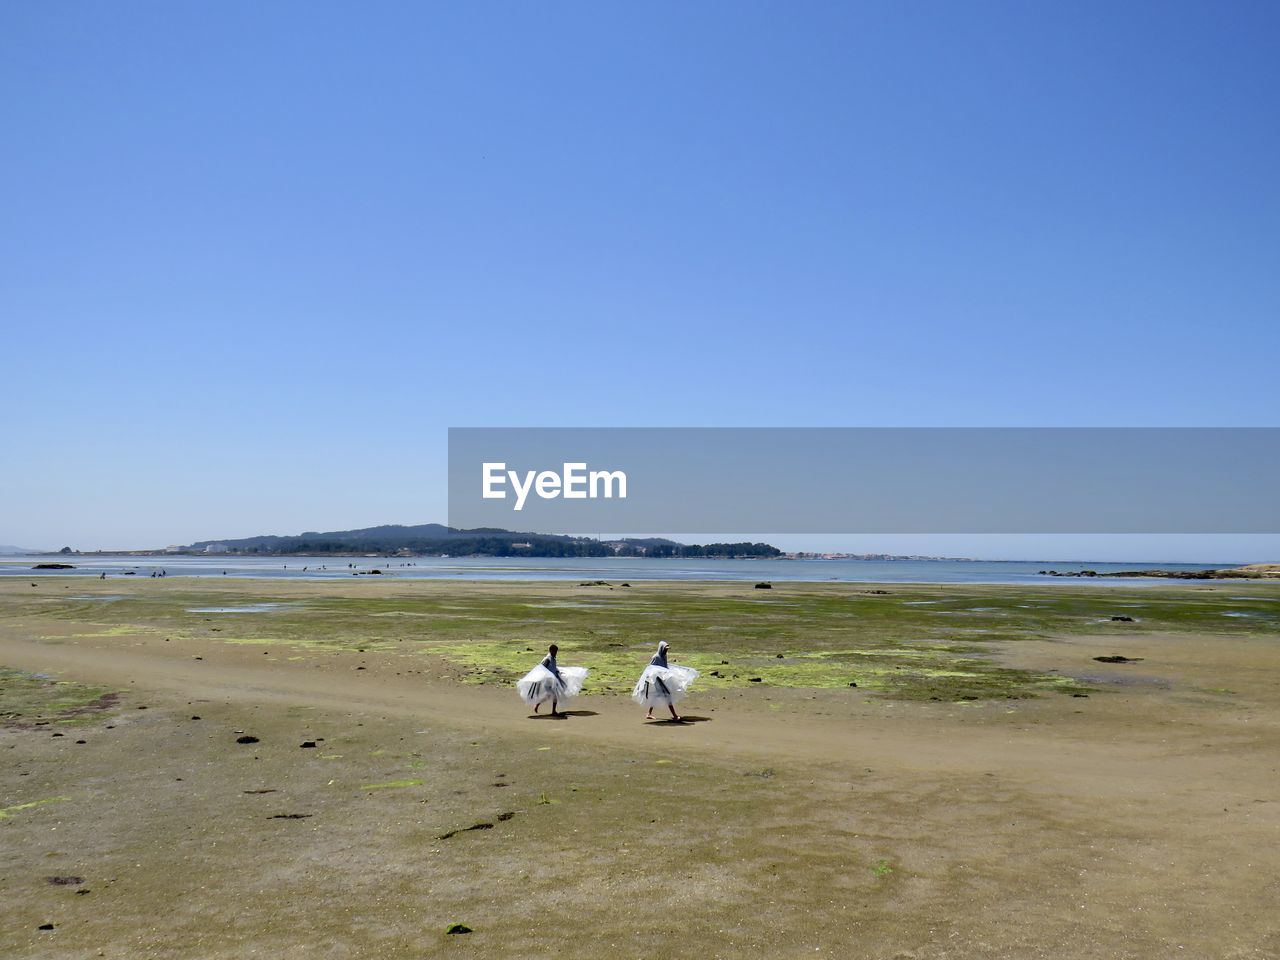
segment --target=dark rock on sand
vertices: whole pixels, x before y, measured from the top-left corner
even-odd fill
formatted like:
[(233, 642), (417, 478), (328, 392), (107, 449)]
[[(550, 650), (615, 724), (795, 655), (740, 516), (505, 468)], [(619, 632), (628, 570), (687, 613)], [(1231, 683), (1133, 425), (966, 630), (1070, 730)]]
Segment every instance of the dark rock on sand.
[(771, 589), (772, 587), (771, 583), (765, 582), (760, 582), (755, 584), (755, 589)]
[(446, 929), (445, 933), (449, 935), (468, 934), (473, 932), (471, 927), (461, 923), (453, 923)]
[(236, 741), (239, 744), (252, 744), (260, 742), (258, 737), (249, 735), (243, 735), (238, 737)]
[(1113, 655), (1111, 656), (1100, 656), (1092, 658), (1096, 661), (1104, 663), (1116, 663), (1118, 664), (1140, 662), (1145, 658), (1130, 658), (1120, 655)]
[(1268, 579), (1280, 577), (1280, 564), (1270, 563), (1256, 563), (1240, 567), (1197, 570), (1176, 570), (1154, 569), (1111, 572), (1108, 577), (1130, 577), (1199, 580), (1236, 579)]
[(46, 923), (41, 925), (36, 929), (43, 931), (50, 931), (54, 929), (54, 923)]
[(45, 878), (49, 884), (57, 886), (64, 886), (79, 885), (84, 882), (83, 878), (79, 876), (66, 876), (56, 875), (54, 876), (49, 876)]
[(1128, 616), (1122, 615), (1117, 616), (1113, 616), (1109, 619), (1113, 622), (1134, 622), (1134, 618)]
[(312, 814), (294, 813), (289, 813), (285, 814), (279, 814), (273, 815), (268, 819), (278, 819), (297, 820), (309, 818), (313, 816)]
[(39, 563), (33, 566), (32, 569), (40, 570), (49, 569), (75, 569), (74, 565), (65, 563), (54, 562), (52, 563)]
[(316, 748), (317, 745), (315, 741), (308, 740), (301, 743), (299, 748)]

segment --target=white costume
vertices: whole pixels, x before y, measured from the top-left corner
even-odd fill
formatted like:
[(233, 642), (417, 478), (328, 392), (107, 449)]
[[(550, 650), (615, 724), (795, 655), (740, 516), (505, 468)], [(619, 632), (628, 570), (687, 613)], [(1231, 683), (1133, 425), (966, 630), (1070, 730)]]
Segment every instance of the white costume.
[(632, 693), (632, 699), (649, 709), (656, 706), (673, 705), (685, 696), (689, 687), (698, 675), (698, 671), (689, 667), (668, 665), (667, 656), (668, 644), (664, 641), (659, 644), (658, 650), (640, 677)]
[(587, 668), (575, 667), (558, 668), (555, 657), (549, 654), (517, 683), (517, 690), (521, 698), (530, 706), (535, 706), (544, 702), (553, 700), (561, 703), (581, 693), (582, 687), (588, 672)]

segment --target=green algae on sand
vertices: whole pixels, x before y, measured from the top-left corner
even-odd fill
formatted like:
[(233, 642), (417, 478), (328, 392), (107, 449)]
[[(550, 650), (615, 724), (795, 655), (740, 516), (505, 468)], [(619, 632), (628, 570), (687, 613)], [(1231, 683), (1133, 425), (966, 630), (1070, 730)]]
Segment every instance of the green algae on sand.
[(41, 807), (46, 805), (69, 800), (70, 798), (66, 796), (58, 796), (23, 803), (4, 808), (0, 808), (0, 819), (4, 819), (9, 818), (12, 814)]
[[(917, 649), (883, 648), (829, 650), (786, 655), (781, 659), (769, 649), (741, 649), (723, 655), (700, 652), (681, 653), (677, 661), (700, 671), (697, 684), (704, 689), (730, 689), (751, 686), (815, 689), (857, 688), (902, 700), (1022, 699), (1048, 692), (1080, 692), (1084, 687), (1069, 677), (1005, 668), (973, 654), (976, 648), (968, 642), (952, 644), (934, 643)], [(529, 667), (531, 655), (524, 640), (512, 640), (433, 645), (433, 651), (448, 661), (468, 669), (461, 681), (474, 684), (513, 684)], [(560, 661), (588, 668), (587, 692), (616, 694), (629, 692), (647, 660), (647, 648), (621, 650), (565, 640), (561, 645)]]
[(24, 727), (54, 723), (65, 724), (84, 722), (112, 707), (119, 695), (104, 688), (67, 681), (61, 681), (40, 674), (0, 667), (0, 726)]
[(423, 779), (404, 779), (402, 780), (390, 781), (378, 783), (365, 784), (360, 787), (361, 790), (370, 791), (404, 788), (424, 785)]

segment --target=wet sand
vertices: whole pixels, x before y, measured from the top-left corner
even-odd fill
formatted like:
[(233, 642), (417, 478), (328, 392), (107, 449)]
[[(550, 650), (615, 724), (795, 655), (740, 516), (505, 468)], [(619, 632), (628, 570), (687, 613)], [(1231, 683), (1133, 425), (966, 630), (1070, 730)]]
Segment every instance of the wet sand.
[[(152, 629), (85, 630), (85, 622), (15, 610), (21, 585), (4, 583), (0, 597), (0, 665), (119, 691), (119, 701), (72, 724), (11, 723), (0, 730), (1, 955), (25, 957), (596, 957), (699, 956), (1269, 958), (1280, 956), (1280, 637), (1270, 633), (1133, 633), (1105, 623), (1094, 633), (997, 644), (992, 654), (1011, 666), (1066, 673), (1092, 682), (1090, 695), (968, 702), (899, 701), (855, 689), (749, 687), (696, 692), (682, 707), (690, 723), (647, 723), (622, 695), (576, 699), (566, 720), (531, 719), (510, 689), (460, 683), (456, 669), (419, 649), (336, 650), (226, 642), (213, 634), (168, 640)], [(275, 596), (265, 586), (235, 584), (244, 604)], [(230, 587), (208, 588), (210, 607), (227, 603)], [(1092, 658), (1115, 653), (1140, 661), (1102, 665)], [(111, 584), (117, 593), (170, 587)], [(450, 923), (465, 923), (473, 933), (446, 935)], [(527, 583), (492, 587), (519, 597)], [(407, 587), (369, 584), (385, 594)]]

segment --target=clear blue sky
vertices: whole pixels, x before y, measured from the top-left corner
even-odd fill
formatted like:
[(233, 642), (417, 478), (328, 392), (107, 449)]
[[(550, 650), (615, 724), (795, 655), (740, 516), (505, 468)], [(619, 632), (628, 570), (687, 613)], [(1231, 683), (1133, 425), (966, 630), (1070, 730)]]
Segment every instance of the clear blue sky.
[[(1280, 397), (1280, 5), (1264, 3), (891, 3), (9, 3), (0, 8), (0, 310), (4, 372), (0, 541), (35, 546), (120, 547), (444, 518), (445, 428), (456, 425), (1277, 425)], [(1264, 559), (1276, 539), (1215, 544), (1209, 559)], [(1098, 544), (1100, 553), (1185, 553), (1195, 545)], [(880, 549), (886, 542), (836, 538), (850, 549)], [(1018, 545), (994, 543), (985, 554), (1018, 555)]]

